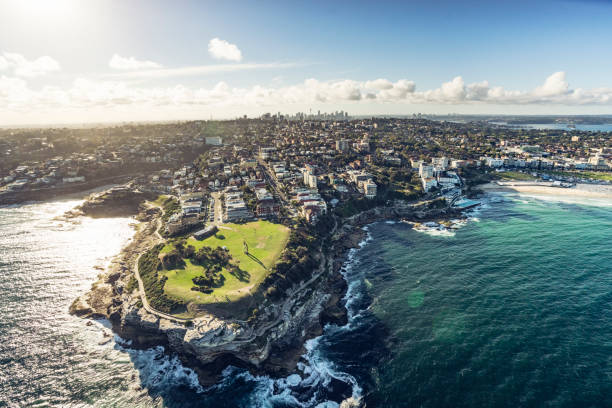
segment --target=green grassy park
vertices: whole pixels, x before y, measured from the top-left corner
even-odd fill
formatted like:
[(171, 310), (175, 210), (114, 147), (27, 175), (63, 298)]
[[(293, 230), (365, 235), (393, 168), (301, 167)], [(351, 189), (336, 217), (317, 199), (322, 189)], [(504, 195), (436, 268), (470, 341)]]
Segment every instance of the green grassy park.
[(537, 178), (528, 173), (524, 173), (515, 171), (504, 171), (506, 172), (496, 173), (496, 174), (501, 180), (506, 181), (532, 181), (537, 179)]
[[(244, 224), (224, 224), (215, 235), (200, 241), (190, 237), (185, 244), (194, 246), (196, 251), (205, 246), (214, 249), (218, 247), (227, 248), (231, 257), (230, 265), (238, 267), (231, 271), (224, 267), (220, 273), (223, 277), (223, 284), (213, 289), (212, 293), (207, 293), (191, 290), (194, 285), (193, 278), (203, 275), (205, 270), (203, 266), (194, 263), (189, 259), (184, 259), (184, 264), (176, 269), (167, 270), (163, 269), (159, 271), (159, 277), (166, 276), (167, 280), (164, 285), (164, 291), (168, 296), (179, 299), (187, 303), (192, 302), (199, 304), (217, 303), (237, 300), (247, 295), (261, 283), (268, 274), (279, 257), (287, 242), (290, 230), (285, 226), (265, 221), (257, 221)], [(162, 248), (161, 253), (168, 253), (174, 249), (174, 243), (168, 243)], [(248, 246), (248, 254), (244, 252), (244, 240)]]
[[(612, 181), (612, 172), (590, 171), (548, 171), (548, 173), (552, 175), (565, 177), (584, 178), (595, 180)], [(496, 177), (504, 181), (532, 181), (537, 179), (530, 174), (516, 171), (504, 171), (506, 172), (495, 173)]]
[(549, 173), (564, 177), (585, 178), (595, 180), (608, 181), (612, 181), (612, 172), (590, 171), (554, 171)]

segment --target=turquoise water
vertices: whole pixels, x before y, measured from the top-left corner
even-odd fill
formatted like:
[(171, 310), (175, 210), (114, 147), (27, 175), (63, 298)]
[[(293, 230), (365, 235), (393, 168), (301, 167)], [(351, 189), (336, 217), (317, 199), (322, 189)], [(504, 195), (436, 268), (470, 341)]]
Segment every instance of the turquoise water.
[(327, 326), (323, 335), (308, 342), (307, 351), (295, 375), (280, 379), (254, 376), (230, 367), (221, 383), (206, 390), (198, 386), (194, 374), (161, 348), (133, 351), (119, 337), (111, 337), (106, 322), (89, 322), (67, 315), (71, 301), (87, 290), (102, 266), (126, 243), (132, 233), (129, 219), (60, 221), (53, 219), (79, 201), (49, 203), (0, 208), (0, 406), (193, 407), (338, 407), (342, 401), (365, 403), (369, 407), (612, 407), (612, 202), (592, 203), (543, 201), (535, 198), (495, 196), (462, 228), (451, 233), (419, 233), (404, 223), (377, 223), (368, 227), (369, 241), (353, 253), (342, 271), (350, 284), (347, 299), (349, 322), (346, 326)]
[(373, 241), (359, 254), (373, 301), (370, 311), (390, 331), (389, 360), (372, 370), (375, 386), (368, 399), (373, 406), (464, 407), (488, 406), (505, 407), (611, 407), (612, 400), (612, 208), (522, 199), (490, 204), (480, 215), (480, 222), (472, 222), (452, 236), (429, 236), (412, 230), (401, 224), (378, 224), (370, 229)]

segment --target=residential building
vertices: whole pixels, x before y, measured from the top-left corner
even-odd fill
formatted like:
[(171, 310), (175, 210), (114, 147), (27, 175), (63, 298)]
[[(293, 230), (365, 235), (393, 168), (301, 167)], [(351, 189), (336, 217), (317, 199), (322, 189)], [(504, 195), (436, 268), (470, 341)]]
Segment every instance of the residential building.
[(206, 137), (206, 144), (209, 145), (218, 146), (222, 145), (222, 138), (217, 136), (212, 136), (214, 137)]

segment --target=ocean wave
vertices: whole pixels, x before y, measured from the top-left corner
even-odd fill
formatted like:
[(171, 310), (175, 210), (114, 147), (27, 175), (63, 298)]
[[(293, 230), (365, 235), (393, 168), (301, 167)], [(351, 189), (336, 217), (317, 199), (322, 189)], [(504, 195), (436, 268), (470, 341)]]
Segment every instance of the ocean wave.
[(603, 198), (593, 198), (574, 196), (554, 195), (550, 195), (528, 194), (521, 193), (520, 196), (529, 197), (539, 201), (550, 202), (559, 202), (569, 204), (584, 205), (588, 206), (601, 207), (612, 207), (612, 200)]
[(420, 228), (413, 229), (419, 233), (423, 233), (430, 236), (440, 237), (451, 238), (455, 236), (455, 232), (452, 230), (448, 229), (430, 228), (426, 229)]
[[(355, 377), (339, 368), (325, 353), (323, 343), (342, 333), (355, 329), (360, 316), (359, 302), (362, 292), (362, 282), (355, 269), (358, 251), (373, 239), (368, 226), (364, 226), (366, 235), (357, 247), (349, 250), (346, 261), (342, 267), (340, 272), (348, 283), (347, 291), (343, 299), (348, 312), (348, 321), (346, 325), (340, 326), (333, 324), (325, 325), (323, 335), (309, 340), (305, 343), (306, 352), (302, 357), (303, 361), (298, 363), (298, 372), (287, 377), (278, 379), (273, 379), (268, 376), (255, 376), (245, 370), (234, 367), (228, 367), (223, 372), (221, 382), (209, 388), (205, 392), (215, 392), (224, 393), (230, 391), (238, 382), (246, 382), (252, 385), (252, 390), (247, 398), (255, 406), (272, 406), (277, 405), (313, 408), (357, 407), (362, 405), (363, 390)], [(350, 387), (350, 396), (339, 402), (329, 399), (329, 393), (335, 381)]]
[(115, 343), (114, 348), (129, 355), (133, 365), (139, 372), (141, 387), (155, 394), (161, 393), (169, 388), (183, 386), (189, 388), (197, 393), (203, 393), (204, 389), (199, 383), (197, 374), (192, 370), (184, 366), (176, 355), (169, 355), (163, 346), (159, 346), (143, 350), (131, 348), (131, 341), (127, 341), (119, 336), (114, 335)]
[[(357, 248), (350, 249), (340, 272), (349, 284), (343, 299), (348, 311), (348, 323), (342, 326), (331, 324), (326, 325), (322, 335), (305, 342), (305, 352), (297, 368), (297, 372), (286, 377), (277, 379), (266, 376), (253, 375), (246, 370), (231, 366), (224, 369), (220, 382), (206, 389), (199, 384), (197, 374), (192, 370), (184, 366), (176, 355), (170, 354), (161, 346), (142, 350), (133, 348), (132, 341), (115, 334), (102, 344), (97, 336), (91, 339), (98, 349), (116, 350), (129, 356), (131, 363), (138, 372), (139, 380), (136, 392), (149, 394), (153, 399), (162, 398), (174, 389), (185, 387), (194, 392), (193, 397), (206, 403), (210, 400), (221, 403), (236, 397), (239, 406), (258, 406), (265, 407), (280, 406), (287, 407), (320, 408), (356, 407), (362, 405), (363, 389), (355, 377), (344, 370), (328, 356), (327, 347), (335, 342), (335, 336), (339, 336), (359, 327), (359, 321), (362, 315), (364, 285), (358, 265), (360, 261), (356, 254), (373, 239), (367, 226), (362, 229), (367, 233)], [(94, 321), (105, 340), (109, 331), (110, 323), (106, 320)]]

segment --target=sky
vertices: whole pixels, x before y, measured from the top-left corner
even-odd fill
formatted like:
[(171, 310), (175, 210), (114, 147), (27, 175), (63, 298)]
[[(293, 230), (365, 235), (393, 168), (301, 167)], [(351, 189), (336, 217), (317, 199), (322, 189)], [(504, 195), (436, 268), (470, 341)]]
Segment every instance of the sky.
[(234, 118), (245, 114), (251, 117), (267, 112), (289, 113), (343, 110), (355, 115), (432, 113), (497, 114), (612, 114), (612, 1), (501, 1), (343, 1), (339, 0), (313, 1), (67, 0), (0, 0), (0, 127), (9, 125)]

